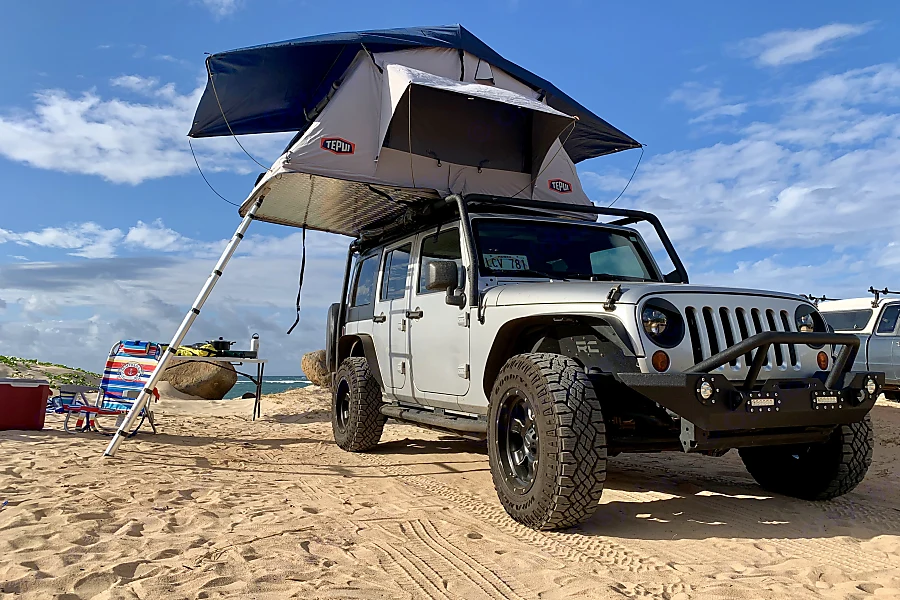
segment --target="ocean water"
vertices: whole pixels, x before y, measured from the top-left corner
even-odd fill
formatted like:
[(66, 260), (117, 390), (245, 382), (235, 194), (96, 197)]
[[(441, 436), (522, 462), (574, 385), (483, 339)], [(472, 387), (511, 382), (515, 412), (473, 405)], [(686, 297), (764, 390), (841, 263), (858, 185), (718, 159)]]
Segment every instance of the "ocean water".
[[(303, 375), (297, 376), (263, 376), (262, 394), (273, 394), (310, 385), (309, 380)], [(244, 393), (249, 392), (255, 393), (255, 384), (243, 377), (239, 377), (238, 381), (230, 391), (225, 395), (225, 399), (240, 398)]]

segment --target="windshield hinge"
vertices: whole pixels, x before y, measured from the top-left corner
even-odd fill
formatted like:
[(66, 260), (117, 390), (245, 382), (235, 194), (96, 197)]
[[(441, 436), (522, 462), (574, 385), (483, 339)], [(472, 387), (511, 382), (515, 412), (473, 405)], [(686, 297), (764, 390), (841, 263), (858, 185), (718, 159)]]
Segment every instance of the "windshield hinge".
[(620, 299), (622, 295), (621, 284), (618, 284), (610, 290), (607, 297), (606, 301), (603, 306), (605, 310), (611, 311), (615, 311), (615, 303)]

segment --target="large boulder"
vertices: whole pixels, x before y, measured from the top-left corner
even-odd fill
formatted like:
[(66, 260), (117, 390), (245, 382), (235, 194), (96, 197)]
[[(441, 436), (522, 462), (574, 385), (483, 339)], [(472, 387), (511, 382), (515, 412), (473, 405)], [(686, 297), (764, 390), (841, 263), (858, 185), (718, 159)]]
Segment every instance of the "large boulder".
[(233, 366), (227, 363), (194, 361), (191, 357), (172, 357), (172, 362), (163, 373), (161, 380), (169, 382), (177, 391), (210, 400), (220, 400), (237, 382), (238, 377)]
[(315, 385), (326, 388), (330, 387), (331, 379), (330, 375), (326, 367), (326, 358), (324, 349), (308, 353), (303, 356), (301, 362), (301, 366), (302, 370), (308, 379)]

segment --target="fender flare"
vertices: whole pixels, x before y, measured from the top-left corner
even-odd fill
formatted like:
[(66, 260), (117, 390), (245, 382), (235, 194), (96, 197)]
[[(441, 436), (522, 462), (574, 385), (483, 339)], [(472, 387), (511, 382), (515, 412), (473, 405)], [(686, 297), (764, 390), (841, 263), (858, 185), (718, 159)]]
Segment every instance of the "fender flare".
[(369, 365), (372, 375), (382, 390), (385, 389), (374, 343), (374, 341), (370, 335), (366, 334), (352, 334), (342, 336), (339, 341), (337, 347), (337, 357), (336, 366), (339, 366), (344, 359), (351, 356), (363, 356)]

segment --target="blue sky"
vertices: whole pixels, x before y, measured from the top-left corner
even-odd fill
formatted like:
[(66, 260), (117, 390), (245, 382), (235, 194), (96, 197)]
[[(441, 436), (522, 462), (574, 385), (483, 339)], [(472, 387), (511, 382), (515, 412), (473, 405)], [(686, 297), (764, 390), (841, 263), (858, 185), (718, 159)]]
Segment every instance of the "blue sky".
[[(606, 3), (568, 0), (546, 3), (509, 0), (446, 3), (372, 2), (317, 3), (281, 0), (188, 0), (57, 2), (35, 0), (4, 5), (0, 33), (4, 77), (0, 99), (0, 353), (36, 357), (98, 370), (108, 347), (121, 336), (168, 340), (237, 224), (236, 212), (208, 190), (196, 171), (185, 136), (204, 81), (204, 53), (327, 32), (460, 22), (508, 58), (539, 74), (648, 147), (639, 172), (619, 204), (657, 211), (679, 248), (695, 282), (847, 297), (862, 295), (869, 285), (900, 286), (900, 168), (900, 83), (898, 6), (893, 3), (783, 2)], [(258, 330), (274, 374), (297, 373), (302, 353), (322, 346), (324, 308), (338, 297), (345, 238), (311, 233), (302, 325), (289, 337), (283, 334), (292, 321), (300, 245), (298, 231), (256, 223), (187, 341), (222, 335), (242, 342)], [(259, 170), (230, 139), (197, 140), (198, 158), (217, 190), (234, 202), (244, 199)], [(579, 163), (582, 181), (594, 200), (606, 203), (618, 194), (637, 160), (637, 150)], [(243, 143), (266, 164), (274, 161), (290, 134), (247, 137)]]

